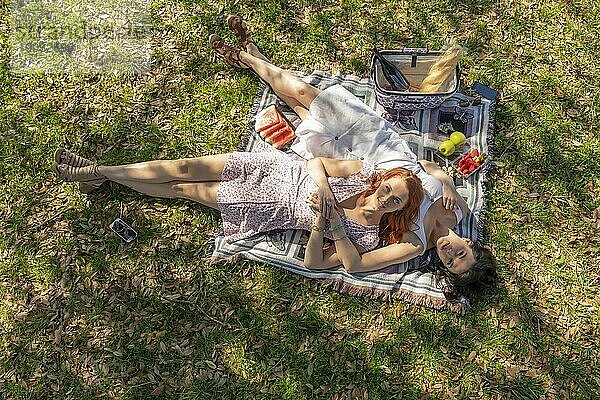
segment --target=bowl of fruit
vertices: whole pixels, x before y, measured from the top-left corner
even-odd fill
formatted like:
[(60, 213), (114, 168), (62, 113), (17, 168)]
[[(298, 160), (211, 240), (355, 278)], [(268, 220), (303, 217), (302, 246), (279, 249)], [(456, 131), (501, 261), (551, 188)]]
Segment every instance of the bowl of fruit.
[(487, 155), (484, 151), (480, 153), (478, 149), (474, 148), (465, 153), (455, 160), (455, 168), (459, 176), (464, 179), (468, 178), (481, 168), (487, 161)]

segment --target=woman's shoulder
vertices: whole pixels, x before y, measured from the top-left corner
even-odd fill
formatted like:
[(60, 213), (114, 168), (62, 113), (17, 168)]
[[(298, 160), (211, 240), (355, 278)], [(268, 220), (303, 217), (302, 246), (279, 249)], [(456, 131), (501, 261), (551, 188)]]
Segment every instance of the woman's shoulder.
[(456, 213), (452, 210), (446, 209), (443, 204), (443, 198), (439, 197), (432, 205), (428, 213), (431, 213), (431, 217), (432, 222), (437, 222), (449, 228), (453, 228), (457, 223), (457, 217)]
[(423, 189), (424, 189), (425, 193), (430, 199), (434, 201), (440, 199), (443, 193), (442, 186), (442, 182), (435, 177), (423, 171), (422, 173), (417, 174), (417, 175), (421, 181)]

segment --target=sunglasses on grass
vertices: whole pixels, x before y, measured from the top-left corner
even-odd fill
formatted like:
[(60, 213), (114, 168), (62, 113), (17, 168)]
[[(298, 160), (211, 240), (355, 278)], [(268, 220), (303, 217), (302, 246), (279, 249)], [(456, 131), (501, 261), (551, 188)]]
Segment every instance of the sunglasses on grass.
[(128, 243), (134, 240), (137, 236), (137, 232), (121, 219), (117, 218), (110, 226), (111, 230), (112, 230), (123, 240)]

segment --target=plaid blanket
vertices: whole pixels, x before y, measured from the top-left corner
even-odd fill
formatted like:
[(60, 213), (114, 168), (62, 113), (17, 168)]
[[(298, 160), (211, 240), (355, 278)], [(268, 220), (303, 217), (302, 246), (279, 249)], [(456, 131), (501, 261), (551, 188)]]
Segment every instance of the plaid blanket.
[[(303, 264), (304, 252), (309, 233), (301, 230), (273, 231), (233, 243), (227, 243), (221, 235), (216, 237), (212, 260), (231, 259), (241, 256), (248, 259), (273, 265), (309, 278), (323, 279), (334, 288), (343, 292), (377, 298), (394, 298), (437, 309), (446, 309), (464, 314), (469, 306), (469, 300), (464, 298), (451, 302), (446, 299), (430, 268), (431, 252), (405, 263), (391, 266), (375, 272), (349, 274), (342, 267), (323, 271), (308, 270)], [(318, 72), (300, 78), (311, 84), (322, 89), (339, 83), (392, 122), (397, 130), (410, 145), (414, 153), (421, 159), (428, 159), (443, 167), (449, 166), (453, 160), (439, 155), (437, 149), (439, 142), (448, 138), (438, 128), (439, 124), (450, 123), (454, 129), (464, 132), (472, 146), (487, 152), (491, 159), (492, 149), (492, 103), (484, 98), (478, 106), (460, 107), (459, 101), (473, 99), (461, 93), (455, 94), (436, 109), (417, 111), (403, 111), (396, 115), (388, 115), (376, 102), (369, 80), (347, 75), (329, 75)], [(454, 178), (458, 191), (467, 201), (470, 211), (455, 230), (459, 235), (481, 240), (484, 233), (485, 200), (484, 183), (490, 164), (489, 160), (481, 170), (467, 180)], [(296, 126), (300, 123), (299, 118), (277, 98), (271, 89), (263, 84), (259, 89), (251, 114), (253, 116), (271, 104), (277, 104), (287, 118)], [(246, 151), (278, 151), (267, 144), (254, 133), (254, 119), (251, 119), (241, 147)], [(288, 146), (286, 150), (291, 157), (298, 157), (290, 151)]]

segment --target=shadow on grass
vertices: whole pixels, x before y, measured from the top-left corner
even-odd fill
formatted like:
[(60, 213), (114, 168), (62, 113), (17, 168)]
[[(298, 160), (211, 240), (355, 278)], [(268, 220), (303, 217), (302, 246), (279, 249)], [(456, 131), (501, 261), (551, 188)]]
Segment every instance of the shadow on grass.
[[(512, 337), (505, 334), (505, 339), (512, 341), (507, 371), (510, 379), (496, 386), (501, 390), (519, 394), (526, 399), (548, 394), (559, 397), (582, 398), (597, 395), (597, 382), (588, 378), (599, 374), (599, 367), (593, 355), (594, 349), (591, 321), (578, 301), (586, 295), (578, 291), (569, 296), (542, 298), (554, 288), (560, 292), (569, 290), (573, 279), (587, 281), (593, 268), (586, 259), (581, 271), (558, 256), (553, 261), (553, 255), (566, 243), (573, 244), (568, 256), (590, 254), (586, 247), (595, 241), (592, 227), (584, 222), (567, 230), (563, 229), (566, 220), (582, 220), (594, 207), (590, 184), (595, 178), (595, 171), (600, 170), (600, 160), (595, 147), (572, 140), (582, 136), (565, 111), (569, 102), (540, 101), (518, 97), (512, 105), (499, 105), (496, 121), (502, 126), (517, 126), (524, 121), (532, 126), (521, 135), (508, 131), (496, 140), (496, 155), (504, 165), (499, 173), (503, 178), (514, 177), (517, 187), (511, 187), (512, 181), (498, 185), (493, 180), (488, 184), (492, 189), (496, 186), (508, 189), (506, 194), (492, 196), (494, 200), (503, 202), (491, 206), (517, 216), (515, 221), (502, 221), (514, 228), (511, 236), (497, 239), (509, 258), (501, 261), (510, 291), (505, 287), (495, 296), (504, 319), (500, 323), (501, 331), (519, 330), (519, 334)], [(528, 231), (543, 239), (538, 243), (531, 243)], [(543, 107), (554, 107), (555, 115), (543, 114)], [(541, 285), (540, 278), (553, 279), (555, 284)], [(553, 305), (559, 298), (570, 304)], [(541, 287), (547, 290), (544, 295), (536, 291)], [(571, 312), (557, 312), (555, 305), (560, 308)], [(540, 276), (540, 267), (544, 267), (544, 275)], [(583, 284), (576, 289), (582, 290), (587, 285)], [(518, 336), (522, 342), (514, 342)], [(583, 273), (584, 277), (574, 276)]]
[[(22, 271), (18, 278), (2, 277), (7, 289), (32, 292), (13, 307), (28, 311), (14, 320), (3, 336), (5, 351), (3, 362), (19, 374), (4, 373), (1, 385), (24, 399), (54, 396), (83, 399), (107, 392), (125, 398), (165, 397), (178, 398), (282, 398), (363, 397), (366, 388), (370, 398), (452, 396), (433, 385), (440, 383), (447, 389), (463, 386), (454, 397), (473, 395), (480, 389), (523, 398), (551, 395), (566, 397), (575, 383), (581, 389), (571, 397), (592, 397), (597, 389), (590, 378), (599, 375), (592, 347), (564, 342), (561, 316), (542, 310), (526, 274), (505, 262), (502, 271), (517, 283), (511, 288), (504, 287), (476, 307), (464, 318), (402, 306), (398, 317), (381, 301), (367, 301), (323, 290), (320, 285), (276, 269), (244, 262), (214, 266), (202, 265), (206, 237), (169, 237), (176, 222), (160, 225), (157, 220), (171, 218), (166, 211), (149, 218), (143, 208), (150, 200), (111, 193), (108, 198), (94, 198), (92, 210), (70, 210), (62, 216), (69, 229), (56, 231), (54, 239), (65, 242), (46, 255), (43, 241), (20, 214), (10, 221), (23, 236)], [(426, 8), (441, 5), (412, 3), (405, 15), (397, 3), (381, 11), (340, 6), (332, 1), (305, 6), (289, 1), (256, 4), (249, 1), (235, 5), (263, 23), (254, 27), (260, 46), (289, 63), (288, 53), (298, 51), (302, 65), (339, 62), (360, 74), (368, 71), (368, 57), (347, 49), (369, 49), (375, 43), (392, 49), (404, 45), (437, 47), (447, 32), (473, 32), (466, 42), (476, 52), (487, 53), (494, 46), (486, 26), (468, 23), (496, 6), (493, 2), (444, 3), (437, 14)], [(97, 136), (77, 135), (77, 130), (95, 130), (94, 126), (65, 123), (75, 146), (114, 162), (158, 158), (166, 140), (163, 132), (150, 122), (166, 109), (189, 106), (186, 102), (172, 103), (178, 94), (169, 79), (190, 71), (198, 81), (211, 79), (219, 67), (207, 68), (212, 52), (204, 49), (186, 65), (169, 68), (168, 58), (161, 61), (168, 73), (146, 88), (144, 103), (137, 103), (133, 111), (113, 116)], [(574, 197), (579, 208), (591, 207), (585, 184), (599, 168), (595, 150), (563, 148), (570, 132), (557, 132), (551, 123), (542, 123), (541, 132), (530, 141), (499, 136), (499, 152), (505, 152), (507, 167), (516, 171), (523, 190), (549, 196)], [(31, 102), (32, 115), (16, 117), (9, 125), (19, 130), (9, 141), (23, 141), (16, 154), (28, 157), (22, 166), (35, 177), (41, 173), (32, 169), (45, 163), (54, 137), (36, 148), (39, 138), (22, 124), (38, 121), (37, 112), (53, 113), (55, 104), (44, 110)], [(117, 212), (119, 196), (124, 196), (142, 236), (134, 246), (122, 249), (116, 237), (99, 245), (110, 233), (106, 227)], [(211, 10), (196, 17), (206, 30), (226, 33), (225, 11)], [(524, 223), (519, 229), (537, 229), (551, 238), (558, 216), (545, 208), (542, 223)], [(73, 96), (75, 107), (64, 116), (69, 118), (87, 113), (81, 106), (90, 100)], [(511, 127), (518, 126), (515, 113), (499, 109), (499, 119)], [(49, 291), (42, 293), (31, 282), (46, 271)], [(523, 250), (524, 243), (513, 236), (505, 248)], [(179, 202), (157, 201), (163, 207), (181, 211)], [(26, 201), (39, 202), (33, 191), (22, 192)], [(524, 99), (520, 112), (529, 113), (533, 103)], [(527, 211), (535, 201), (514, 199)], [(40, 119), (39, 124), (57, 125), (55, 118)], [(358, 13), (368, 13), (360, 25), (353, 20)], [(214, 220), (200, 213), (192, 221)], [(355, 310), (344, 317), (335, 310)], [(500, 75), (504, 70), (498, 66), (493, 72)], [(508, 42), (507, 53), (517, 45)], [(498, 76), (497, 85), (509, 78)], [(541, 122), (532, 118), (529, 123), (536, 126)], [(436, 14), (443, 23), (430, 20)], [(381, 313), (384, 322), (374, 320)]]

